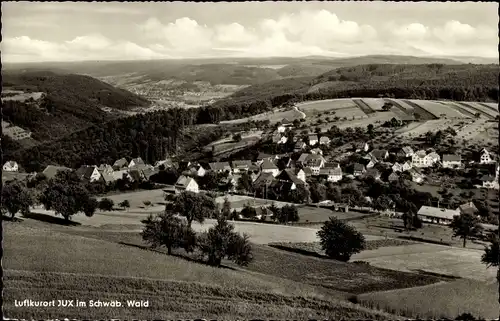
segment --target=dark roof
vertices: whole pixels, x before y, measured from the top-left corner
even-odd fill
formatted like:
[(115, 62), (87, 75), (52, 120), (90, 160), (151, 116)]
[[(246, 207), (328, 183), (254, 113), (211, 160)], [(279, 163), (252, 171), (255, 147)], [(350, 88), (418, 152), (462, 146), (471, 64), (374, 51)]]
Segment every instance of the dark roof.
[(261, 165), (261, 169), (278, 169), (278, 168), (274, 163), (267, 159), (265, 159)]
[(362, 164), (357, 163), (355, 164), (354, 165), (354, 171), (363, 171), (365, 170), (365, 166)]
[(376, 149), (371, 152), (371, 154), (372, 156), (378, 159), (383, 159), (385, 156), (387, 152), (387, 150), (382, 150)]
[(321, 168), (319, 172), (320, 175), (335, 175), (337, 176), (342, 175), (342, 171), (341, 168), (337, 167), (333, 168)]
[(377, 169), (373, 168), (369, 168), (368, 170), (367, 168), (366, 175), (371, 176), (380, 176), (380, 172)]
[(389, 181), (396, 180), (400, 179), (399, 178), (399, 176), (395, 173), (391, 173), (388, 178)]
[(80, 179), (86, 179), (86, 180), (90, 179), (92, 174), (94, 171), (96, 167), (94, 166), (82, 165), (76, 172), (76, 173)]
[(126, 159), (124, 158), (122, 158), (118, 160), (113, 164), (113, 167), (122, 167), (127, 166), (128, 163)]
[(133, 181), (140, 181), (144, 179), (144, 176), (141, 170), (136, 169), (132, 169), (128, 172)]
[(490, 175), (484, 175), (483, 177), (482, 175), (481, 181), (486, 182), (491, 182), (495, 180), (495, 177)]
[(296, 175), (294, 170), (292, 169), (286, 169), (282, 171), (281, 171), (279, 175), (275, 178), (279, 180), (292, 182), (296, 184), (297, 185), (303, 185), (306, 183), (305, 182), (299, 179)]
[(113, 175), (105, 171), (104, 170), (101, 174), (101, 176), (102, 180), (106, 183), (109, 183), (115, 181), (115, 179)]
[(475, 206), (473, 202), (469, 202), (464, 204), (463, 204), (459, 206), (459, 208), (460, 212), (468, 214), (476, 214), (478, 211), (477, 207)]
[(312, 174), (312, 169), (308, 167), (304, 167), (306, 168), (303, 168), (303, 170), (306, 176), (311, 176)]
[(318, 136), (315, 134), (309, 134), (308, 137), (309, 140), (318, 140)]
[(143, 165), (145, 164), (141, 157), (137, 157), (139, 158), (135, 158), (131, 160), (132, 163), (132, 160), (135, 164), (136, 165)]
[(261, 172), (260, 174), (253, 183), (253, 186), (256, 187), (262, 187), (266, 185), (268, 186), (272, 184), (275, 180), (274, 175), (273, 177), (272, 173)]

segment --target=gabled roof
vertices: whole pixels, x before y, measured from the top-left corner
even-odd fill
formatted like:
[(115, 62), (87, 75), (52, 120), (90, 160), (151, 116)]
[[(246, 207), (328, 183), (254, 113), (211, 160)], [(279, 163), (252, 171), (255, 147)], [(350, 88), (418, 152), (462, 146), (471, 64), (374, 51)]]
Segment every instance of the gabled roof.
[(427, 154), (425, 150), (417, 150), (419, 151), (415, 152), (413, 156), (417, 156), (421, 158), (424, 158), (426, 155)]
[(375, 177), (380, 176), (380, 172), (376, 169), (374, 168), (371, 168), (367, 169), (365, 174), (368, 176), (372, 176)]
[(183, 175), (179, 177), (175, 184), (175, 187), (180, 189), (184, 189), (192, 182), (190, 181), (194, 181), (194, 179), (190, 177), (184, 176)]
[(58, 171), (71, 171), (71, 169), (66, 167), (49, 165), (44, 169), (43, 174), (48, 178), (46, 179), (51, 179), (55, 177)]
[(261, 165), (261, 169), (264, 170), (271, 170), (278, 169), (278, 168), (274, 163), (267, 159), (265, 159)]
[(324, 167), (327, 168), (335, 168), (340, 167), (340, 164), (337, 162), (327, 162), (329, 163), (325, 163)]
[(490, 175), (484, 175), (483, 177), (482, 175), (481, 181), (486, 182), (491, 182), (495, 181), (495, 177)]
[(261, 172), (259, 176), (257, 177), (253, 183), (253, 186), (257, 187), (261, 187), (266, 185), (268, 186), (272, 184), (275, 180), (275, 179), (272, 173), (265, 172)]
[(313, 173), (311, 168), (307, 167), (303, 168), (303, 170), (306, 176), (311, 176)]
[(286, 169), (282, 171), (281, 170), (280, 174), (275, 178), (279, 180), (292, 182), (296, 184), (297, 185), (303, 185), (306, 183), (305, 182), (299, 179), (296, 175), (293, 169)]
[(413, 149), (409, 146), (406, 146), (402, 148), (402, 151), (406, 154), (411, 154), (413, 153)]
[(208, 164), (211, 170), (217, 171), (230, 170), (231, 168), (228, 162), (213, 162)]
[(136, 158), (132, 159), (130, 163), (134, 162), (136, 166), (137, 165), (143, 165), (145, 164), (141, 157)]
[(236, 161), (232, 161), (232, 165), (234, 169), (235, 168), (242, 169), (242, 168), (247, 169), (252, 165), (252, 162), (249, 160), (234, 160)]
[(396, 180), (400, 179), (399, 178), (399, 176), (395, 173), (394, 172), (390, 174), (388, 178), (389, 181)]
[(358, 149), (364, 149), (365, 147), (368, 143), (364, 142), (356, 142), (355, 144), (354, 142), (354, 147)]
[(473, 214), (475, 214), (479, 211), (473, 202), (469, 202), (459, 206), (458, 210), (462, 213)]
[(388, 152), (389, 151), (385, 150), (374, 149), (370, 154), (374, 157), (378, 159), (383, 159)]
[(5, 166), (7, 165), (11, 167), (15, 167), (17, 164), (17, 162), (13, 161), (8, 161), (3, 165)]
[(440, 159), (439, 153), (438, 155), (436, 152), (432, 152), (428, 154), (427, 157), (435, 159)]
[(101, 176), (102, 180), (106, 183), (114, 182), (116, 180), (112, 173), (110, 173), (103, 171), (101, 174)]
[(122, 158), (118, 160), (113, 164), (113, 167), (123, 167), (128, 165), (128, 161), (124, 158)]
[(94, 166), (82, 165), (76, 172), (76, 173), (80, 179), (87, 179), (87, 180), (91, 178), (91, 176), (96, 168), (96, 166)]
[(460, 155), (450, 154), (445, 154), (442, 159), (444, 163), (445, 162), (461, 162), (461, 157)]
[(140, 181), (144, 179), (144, 176), (142, 170), (134, 169), (130, 169), (128, 173), (134, 182), (135, 181)]
[(354, 165), (354, 171), (363, 171), (365, 170), (365, 166), (362, 164), (357, 163), (355, 164)]
[(304, 154), (301, 154), (298, 160), (298, 162), (305, 162), (308, 158), (310, 154), (306, 153), (302, 153)]
[(326, 142), (330, 141), (330, 138), (327, 136), (321, 136), (319, 140), (321, 141), (319, 142)]
[(126, 170), (120, 170), (118, 171), (114, 171), (112, 174), (112, 175), (115, 180), (122, 179), (124, 175), (127, 175), (125, 176), (130, 177), (130, 175), (128, 171)]
[(101, 164), (98, 168), (99, 171), (113, 171), (113, 169), (111, 165), (107, 164)]
[(440, 218), (448, 219), (452, 220), (454, 216), (459, 215), (458, 211), (446, 209), (427, 206), (422, 206), (417, 213), (417, 215), (421, 215), (426, 216)]

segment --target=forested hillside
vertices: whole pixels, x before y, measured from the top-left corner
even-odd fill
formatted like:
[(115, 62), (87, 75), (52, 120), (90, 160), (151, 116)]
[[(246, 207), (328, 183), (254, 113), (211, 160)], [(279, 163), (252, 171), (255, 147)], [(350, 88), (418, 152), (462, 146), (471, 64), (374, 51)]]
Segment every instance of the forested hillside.
[(103, 111), (104, 106), (116, 110), (125, 110), (135, 107), (149, 106), (149, 102), (143, 98), (122, 89), (117, 88), (88, 76), (69, 74), (56, 74), (52, 72), (41, 71), (37, 72), (20, 73), (8, 72), (3, 75), (3, 89), (18, 90), (26, 93), (35, 92), (43, 93), (39, 100), (3, 100), (3, 116), (6, 121), (33, 132), (33, 138), (39, 141), (54, 139), (71, 133), (77, 130), (104, 122), (114, 118), (113, 114)]
[(210, 117), (208, 121), (213, 122), (237, 118), (235, 115), (247, 116), (264, 112), (288, 102), (311, 100), (353, 97), (377, 97), (384, 96), (396, 98), (419, 99), (446, 99), (466, 101), (487, 101), (494, 102), (498, 101), (498, 84), (499, 70), (498, 65), (475, 65), (471, 64), (457, 65), (431, 64), (419, 65), (370, 64), (336, 69), (316, 77), (292, 78), (251, 86), (241, 90), (226, 98), (219, 101), (203, 110), (204, 117)]

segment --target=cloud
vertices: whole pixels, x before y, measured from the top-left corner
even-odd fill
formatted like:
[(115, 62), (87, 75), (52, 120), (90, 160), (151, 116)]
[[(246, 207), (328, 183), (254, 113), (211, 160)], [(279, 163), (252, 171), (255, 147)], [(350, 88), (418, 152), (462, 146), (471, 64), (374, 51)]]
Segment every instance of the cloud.
[(54, 60), (111, 59), (192, 58), (194, 57), (225, 56), (256, 57), (321, 55), (342, 57), (352, 55), (387, 54), (416, 55), (459, 55), (496, 57), (498, 38), (496, 29), (488, 26), (467, 24), (456, 20), (444, 21), (439, 25), (427, 25), (418, 21), (404, 22), (387, 22), (376, 26), (355, 21), (342, 19), (333, 12), (326, 10), (304, 10), (293, 13), (285, 13), (272, 18), (266, 17), (252, 23), (231, 22), (208, 25), (187, 16), (168, 21), (162, 21), (156, 18), (150, 18), (138, 24), (130, 24), (131, 35), (123, 41), (114, 41), (101, 34), (76, 35), (73, 39), (61, 42), (51, 42), (27, 36), (3, 39), (2, 54), (7, 60), (11, 59)]

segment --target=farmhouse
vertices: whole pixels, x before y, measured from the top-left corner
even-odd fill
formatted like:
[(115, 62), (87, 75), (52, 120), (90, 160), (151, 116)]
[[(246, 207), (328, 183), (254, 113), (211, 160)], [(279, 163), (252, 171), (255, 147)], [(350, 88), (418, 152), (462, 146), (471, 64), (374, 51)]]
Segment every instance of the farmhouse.
[(389, 154), (387, 150), (383, 150), (375, 149), (374, 150), (369, 153), (369, 154), (372, 158), (373, 161), (373, 159), (377, 161), (382, 161), (388, 158), (389, 156)]
[(359, 176), (363, 175), (366, 171), (365, 166), (362, 164), (356, 163), (355, 165), (354, 163), (353, 174), (355, 176)]
[(438, 154), (434, 152), (427, 154), (424, 150), (420, 150), (413, 154), (412, 159), (412, 167), (423, 168), (433, 166), (435, 163), (439, 162), (440, 158)]
[(129, 173), (129, 171), (127, 170), (121, 170), (117, 171), (114, 171), (112, 174), (114, 180), (125, 179), (132, 181), (133, 179)]
[(430, 152), (426, 157), (431, 165), (431, 166), (437, 163), (441, 160), (441, 157), (437, 153), (433, 151), (434, 152)]
[(14, 161), (7, 161), (3, 166), (3, 171), (10, 172), (17, 172), (19, 169), (18, 163)]
[(297, 178), (298, 178), (304, 182), (306, 182), (306, 174), (304, 170), (302, 169), (297, 169), (295, 175), (296, 173)]
[(139, 157), (131, 160), (128, 166), (130, 168), (144, 166), (145, 164), (141, 157)]
[(135, 168), (133, 168), (128, 171), (129, 176), (133, 182), (141, 182), (145, 180), (146, 180), (146, 178), (143, 171), (141, 169)]
[(116, 161), (115, 162), (112, 167), (113, 167), (114, 170), (120, 170), (128, 166), (128, 161), (124, 158), (122, 158)]
[(325, 145), (330, 144), (330, 138), (326, 136), (322, 136), (321, 138), (320, 136), (319, 142), (321, 145)]
[(264, 173), (270, 173), (275, 177), (279, 174), (279, 170), (277, 166), (272, 162), (269, 160), (264, 160), (260, 167), (261, 167), (261, 171)]
[(58, 172), (63, 171), (71, 171), (72, 169), (65, 167), (49, 165), (44, 169), (43, 173), (47, 179), (54, 179)]
[(318, 142), (318, 136), (316, 135), (309, 135), (308, 137), (309, 145), (312, 146), (316, 145)]
[(367, 169), (364, 175), (367, 177), (371, 177), (375, 179), (376, 180), (380, 180), (381, 175), (379, 171), (378, 170), (374, 168)]
[(410, 170), (412, 167), (411, 163), (409, 161), (405, 162), (402, 166), (402, 170), (403, 172), (406, 171)]
[(461, 162), (461, 157), (460, 155), (450, 154), (445, 154), (444, 156), (443, 154), (442, 163), (444, 168), (454, 168), (461, 167), (462, 163)]
[(174, 164), (171, 159), (166, 159), (164, 160), (156, 161), (154, 165), (155, 168), (159, 168), (162, 164), (164, 167), (165, 168), (169, 168), (174, 167)]
[(112, 174), (113, 172), (114, 171), (112, 166), (108, 164), (102, 164), (98, 167), (98, 171), (102, 174), (103, 173)]
[(397, 181), (399, 180), (399, 176), (395, 173), (397, 172), (395, 172), (391, 173), (388, 177), (388, 181), (391, 182)]
[(279, 125), (277, 128), (277, 130), (279, 133), (283, 133), (285, 132), (287, 127), (283, 125)]
[(409, 158), (407, 157), (412, 157), (414, 153), (413, 149), (409, 146), (404, 146), (406, 147), (403, 147), (399, 154), (404, 157)]
[(85, 181), (91, 182), (95, 182), (101, 179), (101, 174), (96, 166), (94, 166), (82, 165), (76, 172), (79, 178)]
[(417, 216), (424, 222), (434, 223), (438, 224), (449, 225), (452, 221), (454, 216), (458, 216), (460, 211), (447, 209), (428, 206), (422, 206), (417, 213)]
[(473, 202), (469, 202), (464, 204), (463, 204), (458, 207), (457, 210), (460, 214), (464, 214), (477, 215), (479, 211)]
[(261, 172), (259, 176), (255, 179), (253, 183), (253, 187), (255, 190), (259, 190), (261, 191), (268, 188), (275, 182), (275, 178), (272, 173)]
[(232, 169), (234, 173), (247, 172), (250, 168), (252, 166), (252, 162), (249, 160), (234, 160), (236, 161), (232, 161)]
[(354, 148), (355, 152), (366, 152), (368, 151), (370, 147), (368, 143), (365, 142), (362, 142), (354, 144)]
[(412, 181), (420, 184), (421, 183), (424, 181), (425, 177), (418, 169), (414, 168), (410, 169), (409, 171), (412, 178)]
[(106, 185), (110, 184), (115, 181), (115, 179), (113, 175), (113, 172), (110, 173), (105, 171), (101, 171), (103, 172), (100, 172), (101, 176), (101, 181), (105, 183)]
[(195, 180), (193, 178), (184, 176), (183, 175), (179, 177), (174, 186), (175, 188), (175, 192), (178, 193), (182, 193), (183, 191), (187, 191), (197, 193), (199, 192), (199, 187)]
[(480, 164), (490, 164), (495, 162), (495, 155), (494, 155), (487, 150), (485, 149), (484, 148), (481, 152), (480, 157)]
[(220, 173), (225, 172), (231, 172), (231, 168), (228, 162), (211, 162), (213, 163), (209, 163), (210, 170)]
[(399, 172), (403, 171), (403, 165), (402, 165), (397, 162), (392, 166), (393, 173), (394, 172)]
[(314, 176), (315, 175), (319, 175), (319, 173), (320, 169), (324, 167), (325, 161), (325, 160), (321, 155), (315, 154), (309, 154), (305, 162), (306, 166), (310, 168), (312, 171)]
[(276, 177), (277, 180), (283, 182), (287, 182), (291, 184), (290, 188), (291, 190), (295, 190), (298, 186), (303, 186), (307, 184), (296, 176), (293, 170), (289, 169), (286, 169), (282, 171)]
[(261, 164), (263, 160), (267, 159), (272, 161), (276, 159), (277, 159), (276, 155), (267, 154), (262, 152), (260, 152), (257, 157), (257, 162), (259, 165)]
[(484, 188), (493, 189), (499, 189), (499, 185), (498, 180), (497, 178), (490, 175), (485, 175), (481, 178), (482, 184), (482, 185)]
[(326, 176), (327, 181), (330, 182), (337, 182), (341, 180), (342, 180), (342, 171), (340, 167), (336, 167), (334, 168), (321, 168), (319, 172), (319, 175), (322, 176)]
[(193, 175), (200, 177), (203, 177), (206, 173), (206, 171), (204, 167), (199, 164), (191, 164), (193, 165), (189, 166), (189, 172)]

